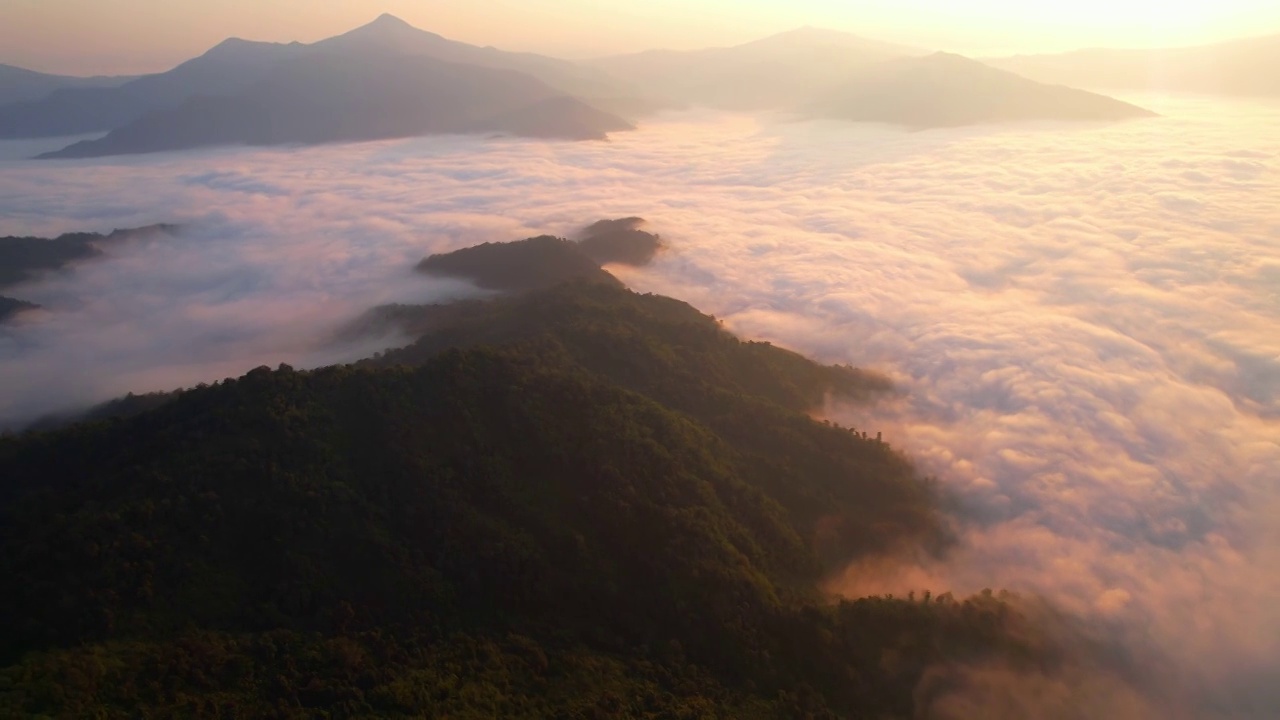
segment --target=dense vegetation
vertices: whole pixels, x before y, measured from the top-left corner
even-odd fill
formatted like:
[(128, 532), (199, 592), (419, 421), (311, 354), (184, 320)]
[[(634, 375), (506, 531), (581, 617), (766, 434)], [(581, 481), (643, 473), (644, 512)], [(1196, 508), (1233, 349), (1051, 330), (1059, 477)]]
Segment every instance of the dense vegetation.
[(0, 716), (117, 717), (668, 717), (916, 717), (917, 692), (931, 667), (983, 659), (1045, 667), (1062, 659), (1032, 622), (997, 597), (829, 600), (817, 590), (823, 574), (855, 559), (907, 547), (924, 552), (945, 546), (934, 490), (889, 446), (803, 414), (832, 392), (856, 395), (887, 390), (884, 380), (849, 368), (823, 367), (769, 344), (741, 342), (684, 303), (600, 283), (579, 282), (509, 298), (444, 306), (385, 308), (379, 317), (422, 335), (416, 343), (357, 365), (302, 372), (283, 367), (174, 394), (126, 398), (75, 426), (0, 440)]
[(509, 291), (524, 291), (549, 287), (571, 280), (586, 281), (622, 286), (618, 280), (601, 268), (600, 264), (581, 251), (577, 244), (566, 239), (546, 235), (511, 243), (486, 243), (452, 252), (433, 255), (421, 261), (417, 267), (419, 271), (429, 274), (466, 278), (482, 288)]
[(618, 219), (597, 221), (584, 229), (579, 240), (579, 246), (587, 255), (600, 264), (619, 263), (640, 266), (648, 264), (662, 247), (660, 236), (641, 229), (647, 222), (641, 217), (627, 217)]

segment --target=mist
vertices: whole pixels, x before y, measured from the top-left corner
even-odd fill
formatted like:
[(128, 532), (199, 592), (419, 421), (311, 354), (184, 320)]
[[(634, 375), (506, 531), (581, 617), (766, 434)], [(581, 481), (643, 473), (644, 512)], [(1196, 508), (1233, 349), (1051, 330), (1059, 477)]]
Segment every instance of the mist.
[[(567, 235), (598, 218), (643, 216), (669, 247), (646, 268), (610, 267), (629, 287), (684, 299), (745, 337), (772, 341), (828, 362), (850, 363), (887, 373), (904, 392), (871, 407), (832, 405), (821, 414), (884, 435), (956, 496), (959, 548), (944, 560), (849, 570), (829, 580), (832, 593), (973, 592), (989, 586), (1042, 597), (1144, 666), (1132, 689), (1093, 677), (1028, 678), (1009, 668), (956, 668), (949, 683), (971, 691), (934, 701), (936, 717), (998, 716), (1048, 704), (1063, 718), (1073, 697), (1096, 690), (1105, 716), (1271, 717), (1280, 667), (1280, 540), (1271, 520), (1280, 509), (1280, 149), (1280, 104), (1146, 97), (1128, 98), (1162, 116), (1110, 125), (1041, 124), (907, 132), (881, 125), (782, 121), (774, 117), (709, 113), (667, 114), (605, 145), (451, 136), (301, 149), (235, 149), (88, 162), (0, 160), (0, 235), (43, 235), (177, 222), (186, 228), (177, 238), (111, 248), (106, 257), (7, 292), (47, 308), (0, 329), (0, 421), (13, 425), (120, 395), (213, 381), (264, 364), (318, 365), (354, 359), (404, 339), (378, 338), (356, 348), (328, 343), (335, 329), (377, 303), (431, 301), (481, 292), (465, 284), (414, 274), (413, 265), (431, 253), (545, 233)], [(1030, 694), (985, 704), (983, 698), (1012, 683)], [(0, 146), (0, 158), (17, 158), (29, 147)]]

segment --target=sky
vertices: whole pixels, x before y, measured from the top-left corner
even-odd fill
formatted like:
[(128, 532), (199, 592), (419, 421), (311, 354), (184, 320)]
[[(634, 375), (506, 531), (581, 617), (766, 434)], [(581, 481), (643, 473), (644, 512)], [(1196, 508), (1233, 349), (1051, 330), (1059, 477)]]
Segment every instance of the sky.
[(736, 44), (805, 25), (849, 31), (874, 38), (977, 55), (1065, 51), (1082, 47), (1147, 47), (1197, 44), (1250, 35), (1280, 33), (1280, 4), (1274, 0), (1082, 0), (1043, 2), (1020, 0), (652, 0), (637, 2), (582, 0), (281, 0), (0, 0), (0, 63), (63, 74), (127, 74), (162, 71), (232, 36), (255, 40), (312, 42), (357, 27), (386, 11), (418, 27), (471, 43), (571, 57), (590, 57), (662, 47), (680, 49)]

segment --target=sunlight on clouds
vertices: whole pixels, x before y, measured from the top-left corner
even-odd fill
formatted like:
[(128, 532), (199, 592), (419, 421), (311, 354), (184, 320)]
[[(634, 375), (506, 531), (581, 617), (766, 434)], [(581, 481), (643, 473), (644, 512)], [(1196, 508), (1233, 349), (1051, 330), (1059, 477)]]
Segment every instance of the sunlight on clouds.
[(479, 138), (433, 138), (309, 149), (223, 150), (82, 164), (0, 163), (0, 197), (7, 233), (52, 233), (184, 220), (192, 229), (173, 243), (124, 247), (65, 276), (12, 291), (51, 307), (50, 313), (0, 334), (0, 381), (0, 417), (221, 377), (261, 364), (328, 362), (370, 350), (319, 348), (315, 341), (374, 303), (417, 301), (468, 292), (413, 276), (412, 263), (431, 252), (545, 232), (565, 233), (601, 217), (643, 215), (672, 247), (647, 269), (614, 268), (631, 287), (683, 298), (746, 336), (768, 339), (830, 361), (872, 366), (893, 376), (904, 393), (873, 408), (830, 407), (826, 414), (875, 432), (905, 450), (958, 497), (960, 547), (948, 558), (892, 567), (854, 567), (831, 584), (845, 592), (972, 591), (994, 586), (1044, 595), (1139, 650), (1170, 658), (1172, 683), (1191, 694), (1200, 717), (1226, 716), (1228, 699), (1262, 703), (1274, 690), (1255, 669), (1280, 672), (1280, 546), (1272, 520), (1280, 507), (1280, 285), (1280, 107), (1142, 97), (1165, 117), (1106, 126), (1037, 125), (905, 133), (890, 128), (695, 114), (673, 115), (607, 143), (545, 143)]

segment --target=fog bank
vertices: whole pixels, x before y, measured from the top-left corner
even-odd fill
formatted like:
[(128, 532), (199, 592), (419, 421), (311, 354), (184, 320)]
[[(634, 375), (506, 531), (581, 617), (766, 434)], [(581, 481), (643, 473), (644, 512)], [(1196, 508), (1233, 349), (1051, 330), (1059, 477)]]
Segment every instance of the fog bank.
[[(1043, 595), (1117, 639), (1137, 657), (1161, 658), (1142, 703), (1194, 717), (1272, 717), (1280, 663), (1280, 537), (1272, 521), (1280, 501), (1280, 106), (1133, 97), (1164, 117), (1110, 125), (1039, 125), (905, 133), (891, 128), (720, 115), (671, 115), (604, 145), (475, 138), (435, 138), (294, 150), (230, 150), (90, 163), (0, 161), (0, 234), (42, 234), (182, 221), (190, 230), (175, 242), (132, 247), (12, 293), (49, 308), (0, 331), (0, 417), (20, 417), (116, 395), (217, 379), (260, 364), (332, 362), (378, 348), (325, 348), (325, 333), (376, 303), (424, 301), (474, 290), (411, 273), (414, 263), (431, 253), (549, 232), (566, 236), (598, 217), (644, 216), (669, 247), (647, 268), (610, 267), (632, 287), (685, 299), (747, 337), (770, 339), (823, 360), (872, 367), (892, 375), (906, 393), (875, 408), (829, 407), (823, 412), (904, 448), (961, 499), (960, 547), (948, 561), (896, 569), (854, 568), (832, 580), (832, 590), (853, 593), (1002, 588)], [(963, 677), (976, 688), (999, 687), (1003, 669), (970, 669)], [(1051, 679), (1037, 698), (1071, 697), (1072, 679)], [(1116, 689), (1117, 714), (1137, 715), (1138, 700)], [(979, 706), (968, 696), (939, 703), (939, 714)]]

